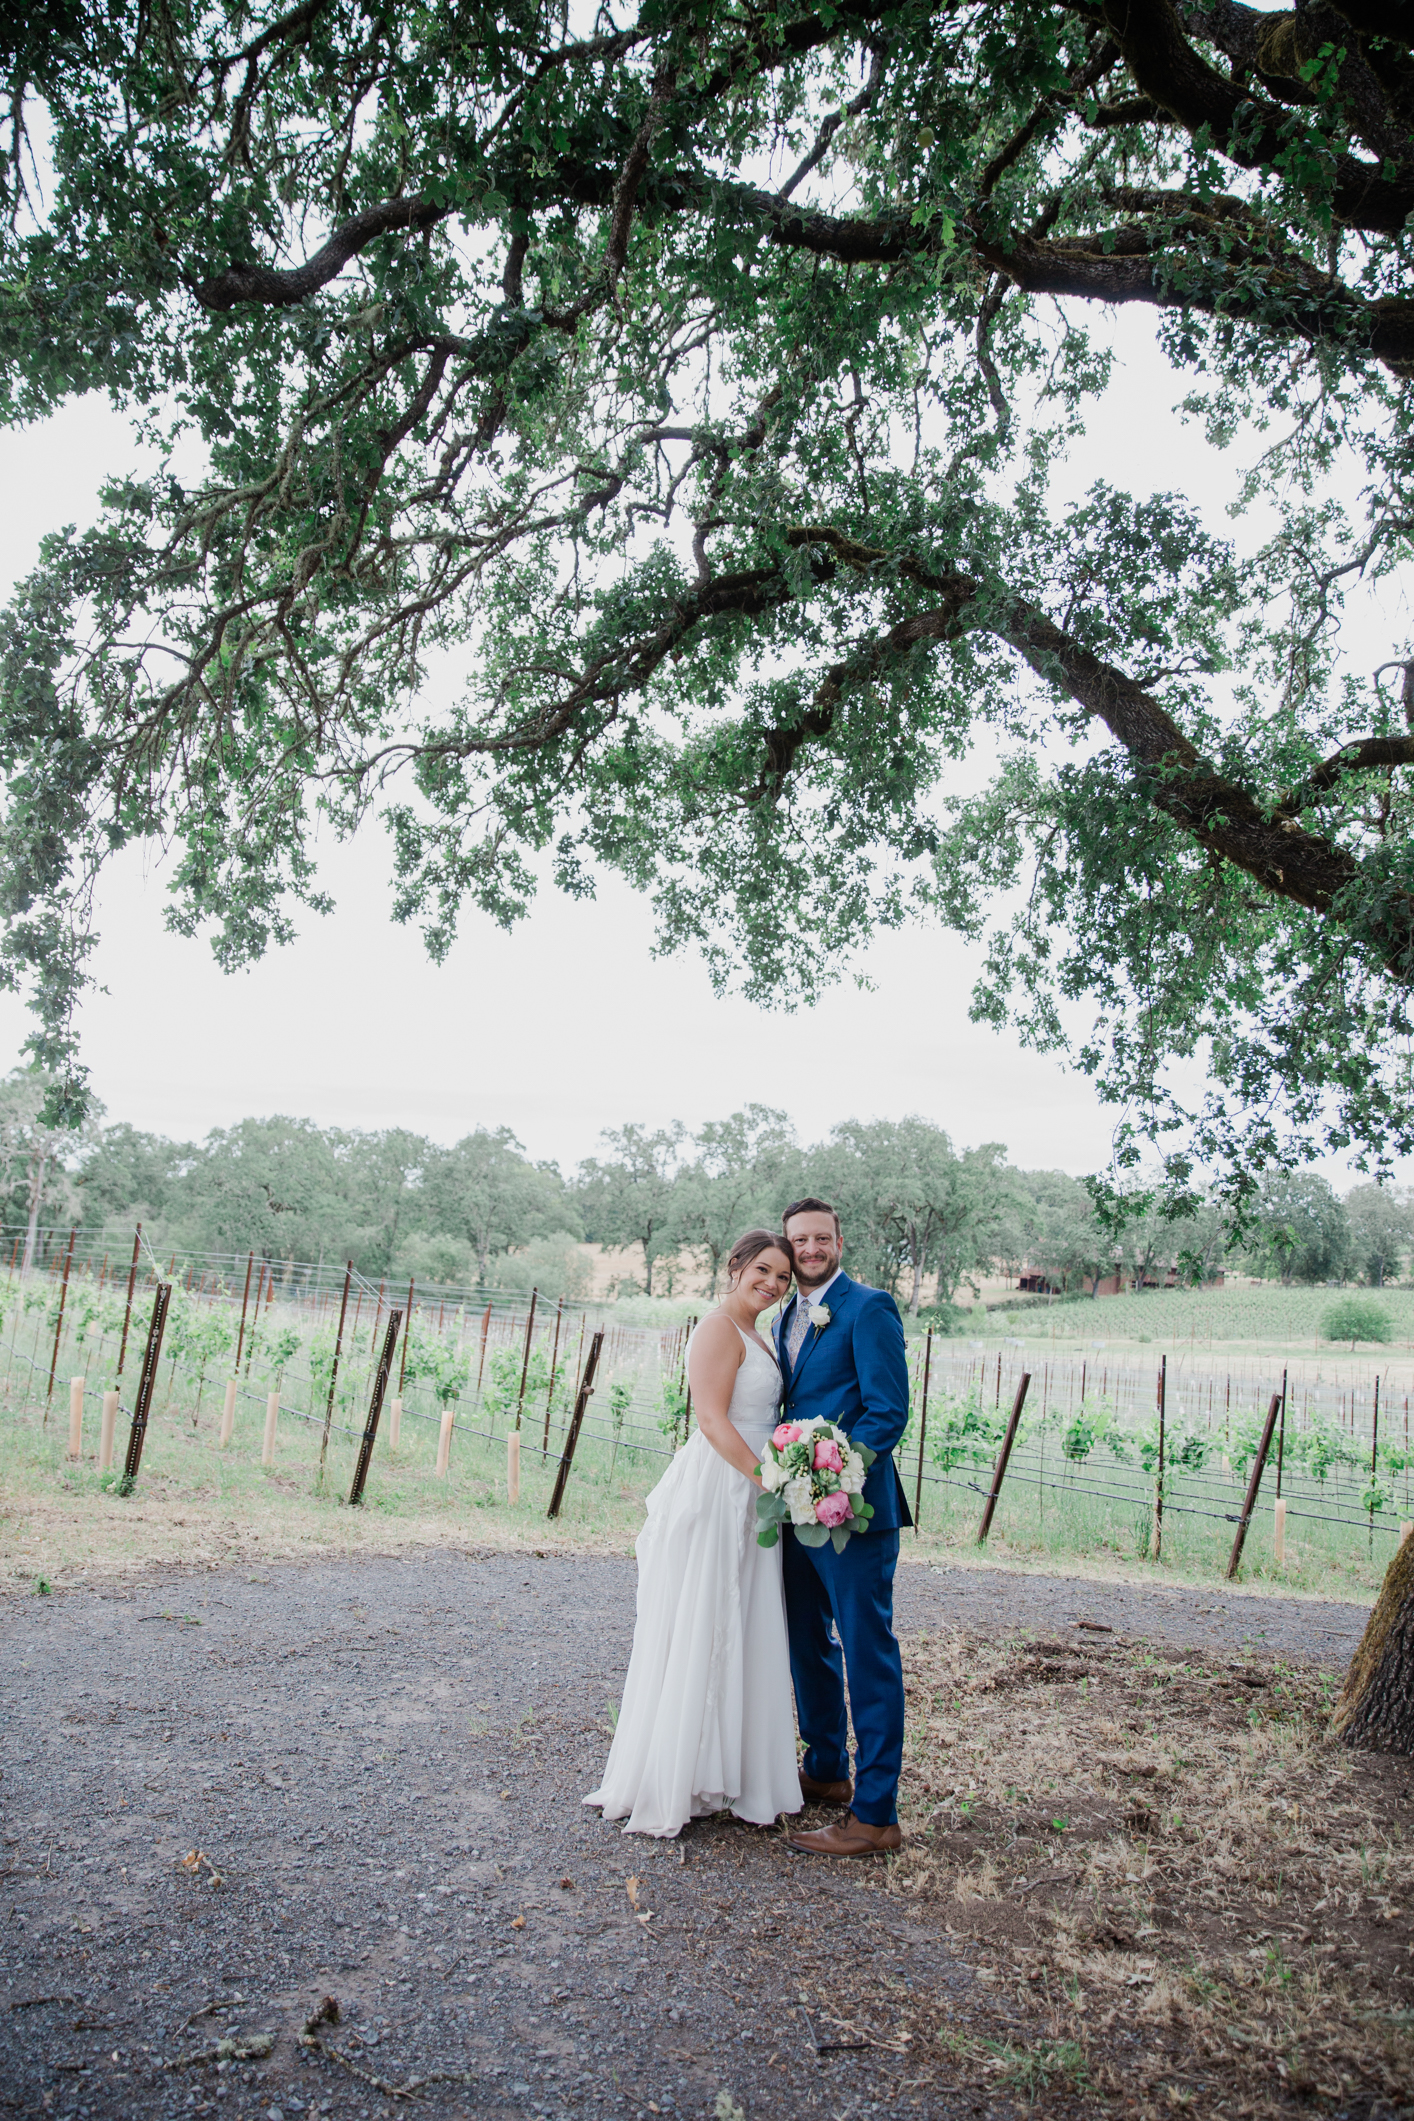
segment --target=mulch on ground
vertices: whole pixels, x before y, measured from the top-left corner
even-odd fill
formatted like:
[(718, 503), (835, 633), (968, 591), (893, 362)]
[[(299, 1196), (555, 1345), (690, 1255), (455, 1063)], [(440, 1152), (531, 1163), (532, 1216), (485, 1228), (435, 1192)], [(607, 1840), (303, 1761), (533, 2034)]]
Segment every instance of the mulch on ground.
[[(1319, 1726), (1338, 1668), (1326, 1642), (1361, 1623), (1355, 1608), (1235, 1598), (1201, 1615), (1132, 1588), (937, 1570), (903, 1572), (899, 1605), (912, 1691), (902, 1857), (843, 1870), (789, 1854), (779, 1833), (704, 1822), (670, 1845), (624, 1837), (579, 1802), (599, 1775), (632, 1633), (634, 1571), (624, 1561), (435, 1553), (237, 1570), (176, 1571), (0, 1606), (0, 1683), (8, 1709), (0, 1753), (0, 2101), (12, 2111), (56, 2116), (457, 2115), (1012, 2115), (1037, 2100), (1050, 2111), (1393, 2113), (1407, 2006), (1407, 1763), (1367, 1763), (1325, 1746)], [(1329, 2024), (1357, 1998), (1366, 2015), (1344, 2058), (1311, 2039), (1293, 2071), (1293, 2023)], [(1258, 1618), (1283, 1646), (1243, 1650)], [(1277, 1944), (1291, 1978), (1258, 1979)]]

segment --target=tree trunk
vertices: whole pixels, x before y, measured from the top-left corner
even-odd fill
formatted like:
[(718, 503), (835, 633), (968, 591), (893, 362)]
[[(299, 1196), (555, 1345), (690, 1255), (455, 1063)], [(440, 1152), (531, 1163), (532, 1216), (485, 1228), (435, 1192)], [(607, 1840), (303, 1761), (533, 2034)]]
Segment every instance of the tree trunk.
[(44, 1176), (48, 1160), (47, 1154), (40, 1152), (32, 1168), (28, 1221), (26, 1235), (22, 1271), (27, 1274), (32, 1268), (37, 1240), (37, 1231)]
[(1345, 1679), (1332, 1722), (1332, 1733), (1351, 1746), (1414, 1756), (1414, 1540), (1404, 1541), (1390, 1564), (1378, 1598)]

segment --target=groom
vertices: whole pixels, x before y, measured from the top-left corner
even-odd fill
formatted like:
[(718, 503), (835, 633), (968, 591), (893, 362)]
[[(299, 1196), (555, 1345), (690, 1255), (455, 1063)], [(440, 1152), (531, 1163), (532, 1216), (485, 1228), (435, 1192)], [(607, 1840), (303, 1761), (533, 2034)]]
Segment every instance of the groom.
[[(856, 1283), (841, 1271), (842, 1237), (838, 1214), (825, 1201), (806, 1197), (785, 1208), (781, 1226), (794, 1263), (797, 1292), (774, 1329), (784, 1386), (784, 1419), (824, 1417), (876, 1452), (863, 1492), (874, 1513), (867, 1530), (851, 1535), (838, 1555), (831, 1541), (811, 1549), (784, 1527), (783, 1566), (791, 1664), (800, 1728), (807, 1745), (800, 1780), (805, 1801), (852, 1807), (841, 1824), (789, 1836), (794, 1849), (831, 1856), (862, 1857), (901, 1847), (896, 1805), (904, 1732), (904, 1696), (900, 1655), (892, 1624), (892, 1587), (899, 1550), (899, 1526), (913, 1522), (891, 1454), (908, 1421), (908, 1385), (904, 1335), (897, 1306), (888, 1294)], [(850, 1783), (845, 1668), (856, 1738), (857, 1781)]]

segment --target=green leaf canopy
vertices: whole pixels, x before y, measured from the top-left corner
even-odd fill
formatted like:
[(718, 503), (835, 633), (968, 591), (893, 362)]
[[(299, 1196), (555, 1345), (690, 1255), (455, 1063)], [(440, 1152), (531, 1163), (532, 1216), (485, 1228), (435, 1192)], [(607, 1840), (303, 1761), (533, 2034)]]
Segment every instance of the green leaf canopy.
[[(693, 943), (758, 1000), (807, 998), (876, 927), (927, 912), (989, 946), (973, 1011), (1053, 1048), (1078, 997), (1095, 1019), (1076, 1056), (1123, 1113), (1122, 1162), (1157, 1137), (1179, 1182), (1199, 1155), (1247, 1187), (1259, 1165), (1345, 1144), (1376, 1163), (1414, 1146), (1405, 1059), (1414, 954), (1406, 770), (1414, 756), (1414, 662), (1394, 637), (1380, 682), (1340, 682), (1335, 631), (1347, 587), (1405, 565), (1413, 324), (1406, 225), (1414, 202), (1414, 10), (1358, 0), (1276, 16), (1224, 0), (1059, 0), (812, 7), (648, 1), (638, 12), (311, 0), (284, 13), (171, 0), (55, 2), (0, 24), (10, 98), (0, 305), (4, 416), (29, 421), (93, 389), (129, 408), (149, 443), (150, 472), (112, 484), (95, 528), (52, 539), (0, 623), (0, 898), (8, 980), (35, 988), (38, 1057), (82, 1097), (71, 1028), (100, 864), (135, 836), (176, 842), (173, 924), (211, 932), (223, 964), (258, 956), (316, 896), (309, 834), (381, 811), (392, 831), (399, 911), (443, 954), (464, 903), (514, 921), (545, 867), (571, 893), (613, 868), (655, 896), (665, 946)], [(1098, 305), (1145, 304), (1193, 407), (1195, 459), (1262, 432), (1247, 488), (1270, 528), (1240, 563), (1183, 497), (1056, 482), (1110, 369)], [(1196, 1061), (1209, 1092), (1178, 1096)]]

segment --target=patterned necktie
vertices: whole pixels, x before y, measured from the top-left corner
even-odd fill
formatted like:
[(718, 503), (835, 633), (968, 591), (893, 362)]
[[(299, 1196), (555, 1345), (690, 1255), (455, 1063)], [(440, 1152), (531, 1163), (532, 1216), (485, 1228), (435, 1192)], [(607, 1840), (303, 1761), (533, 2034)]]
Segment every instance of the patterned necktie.
[(808, 1305), (806, 1298), (798, 1297), (787, 1339), (787, 1350), (792, 1370), (796, 1367), (803, 1342), (809, 1326)]

